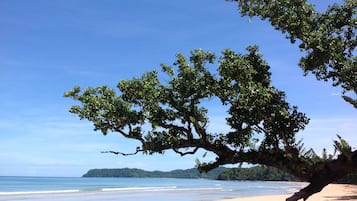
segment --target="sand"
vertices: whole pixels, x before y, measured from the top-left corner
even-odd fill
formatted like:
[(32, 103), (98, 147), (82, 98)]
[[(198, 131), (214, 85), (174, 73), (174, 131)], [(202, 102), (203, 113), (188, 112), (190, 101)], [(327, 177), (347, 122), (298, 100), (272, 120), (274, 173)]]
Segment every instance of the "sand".
[[(311, 196), (308, 200), (309, 201), (357, 201), (357, 185), (332, 184), (331, 184), (327, 186), (322, 190), (322, 191)], [(291, 196), (293, 194), (289, 195), (290, 194), (286, 195), (282, 195), (264, 196), (251, 197), (243, 198), (231, 199), (219, 200), (222, 201), (285, 201), (286, 198)]]

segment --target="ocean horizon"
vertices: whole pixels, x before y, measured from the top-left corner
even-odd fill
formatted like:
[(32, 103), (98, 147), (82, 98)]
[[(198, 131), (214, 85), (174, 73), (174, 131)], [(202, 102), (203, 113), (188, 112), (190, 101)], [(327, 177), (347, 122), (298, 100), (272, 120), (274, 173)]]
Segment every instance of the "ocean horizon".
[(292, 193), (303, 187), (305, 183), (287, 182), (249, 181), (228, 181), (201, 179), (186, 179), (164, 178), (125, 178), (121, 177), (113, 178), (94, 178), (72, 177), (12, 177), (6, 176), (0, 178), (0, 201), (58, 201), (62, 200), (71, 201), (93, 201), (97, 200), (114, 201), (168, 201), (212, 201), (220, 199), (234, 198), (261, 195), (268, 195)]

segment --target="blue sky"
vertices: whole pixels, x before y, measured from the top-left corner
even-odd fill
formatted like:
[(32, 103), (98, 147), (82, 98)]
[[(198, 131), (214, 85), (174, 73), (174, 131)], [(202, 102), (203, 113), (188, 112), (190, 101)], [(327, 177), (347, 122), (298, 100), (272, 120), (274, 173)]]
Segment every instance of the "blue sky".
[[(171, 152), (161, 155), (146, 156), (142, 155), (124, 157), (99, 153), (104, 150), (116, 150), (132, 152), (137, 144), (116, 134), (111, 134), (105, 137), (93, 131), (93, 127), (89, 122), (80, 120), (68, 112), (69, 107), (76, 103), (63, 97), (64, 92), (77, 85), (82, 87), (104, 85), (115, 87), (119, 80), (140, 76), (145, 71), (160, 69), (160, 63), (172, 64), (178, 51), (188, 56), (190, 50), (200, 48), (218, 53), (227, 47), (239, 52), (244, 52), (245, 46), (258, 44), (265, 58), (271, 66), (273, 85), (287, 93), (288, 100), (292, 105), (296, 105), (312, 119), (306, 130), (298, 134), (298, 138), (303, 138), (306, 146), (315, 148), (318, 153), (325, 147), (332, 152), (332, 141), (338, 133), (348, 140), (352, 146), (357, 147), (357, 138), (355, 134), (357, 118), (356, 110), (340, 98), (341, 89), (332, 87), (327, 83), (317, 81), (311, 76), (304, 77), (302, 72), (297, 65), (300, 53), (296, 45), (292, 45), (278, 32), (257, 18), (251, 20), (240, 17), (235, 4), (219, 0), (172, 1), (158, 0), (119, 0), (90, 1), (80, 0), (49, 1), (45, 0), (30, 1), (14, 0), (0, 0), (0, 7), (0, 159), (0, 175), (65, 176), (80, 176), (90, 168), (120, 168), (127, 167), (151, 170), (168, 170), (194, 167), (197, 156), (180, 157)], [(224, 122), (225, 113), (214, 106), (210, 109), (212, 116), (210, 127), (218, 131), (226, 129)], [(319, 9), (324, 9), (330, 1), (317, 1)]]

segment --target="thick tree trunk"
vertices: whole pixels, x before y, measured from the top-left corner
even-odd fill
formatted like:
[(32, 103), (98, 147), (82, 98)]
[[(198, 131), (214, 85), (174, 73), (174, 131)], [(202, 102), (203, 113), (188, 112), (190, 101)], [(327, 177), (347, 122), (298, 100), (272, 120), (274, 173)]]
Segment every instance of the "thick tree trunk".
[(310, 184), (296, 193), (292, 196), (286, 199), (286, 201), (296, 201), (301, 199), (306, 200), (312, 195), (321, 191), (325, 186), (338, 180), (350, 173), (357, 172), (357, 151), (353, 151), (349, 158), (340, 155), (338, 159), (320, 164), (316, 169), (310, 180), (309, 179)]
[[(288, 201), (297, 201), (301, 199), (306, 200), (312, 195), (321, 191), (325, 186), (338, 180), (350, 173), (357, 172), (357, 150), (345, 156), (341, 154), (337, 159), (331, 161), (321, 162), (311, 166), (298, 159), (294, 160), (285, 158), (284, 152), (258, 152), (254, 151), (248, 152), (235, 152), (224, 146), (214, 146), (210, 144), (200, 144), (200, 141), (193, 141), (197, 143), (196, 146), (200, 146), (205, 149), (216, 153), (218, 157), (217, 157), (215, 162), (209, 163), (199, 167), (200, 171), (206, 172), (222, 165), (227, 164), (234, 164), (242, 162), (249, 162), (253, 164), (262, 164), (284, 170), (296, 176), (304, 181), (308, 181), (310, 184), (285, 200)], [(181, 143), (179, 147), (185, 147), (186, 143)], [(191, 144), (189, 142), (187, 146), (188, 148)]]
[(302, 199), (305, 201), (306, 200), (312, 195), (321, 191), (328, 183), (324, 181), (315, 181), (313, 182), (312, 182), (306, 187), (302, 189), (298, 192), (296, 193), (292, 196), (286, 199), (286, 201), (296, 201)]

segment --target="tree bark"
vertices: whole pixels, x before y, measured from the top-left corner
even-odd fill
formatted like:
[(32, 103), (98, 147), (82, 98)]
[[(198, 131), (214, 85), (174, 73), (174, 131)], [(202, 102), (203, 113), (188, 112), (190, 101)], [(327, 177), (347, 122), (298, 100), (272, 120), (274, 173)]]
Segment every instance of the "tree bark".
[(331, 183), (335, 182), (350, 173), (357, 172), (357, 151), (353, 151), (349, 157), (341, 155), (336, 160), (325, 162), (317, 166), (316, 170), (309, 181), (310, 183), (309, 185), (301, 190), (290, 197), (285, 200), (287, 201), (296, 201), (301, 199), (306, 200), (312, 195), (319, 192), (326, 186)]

